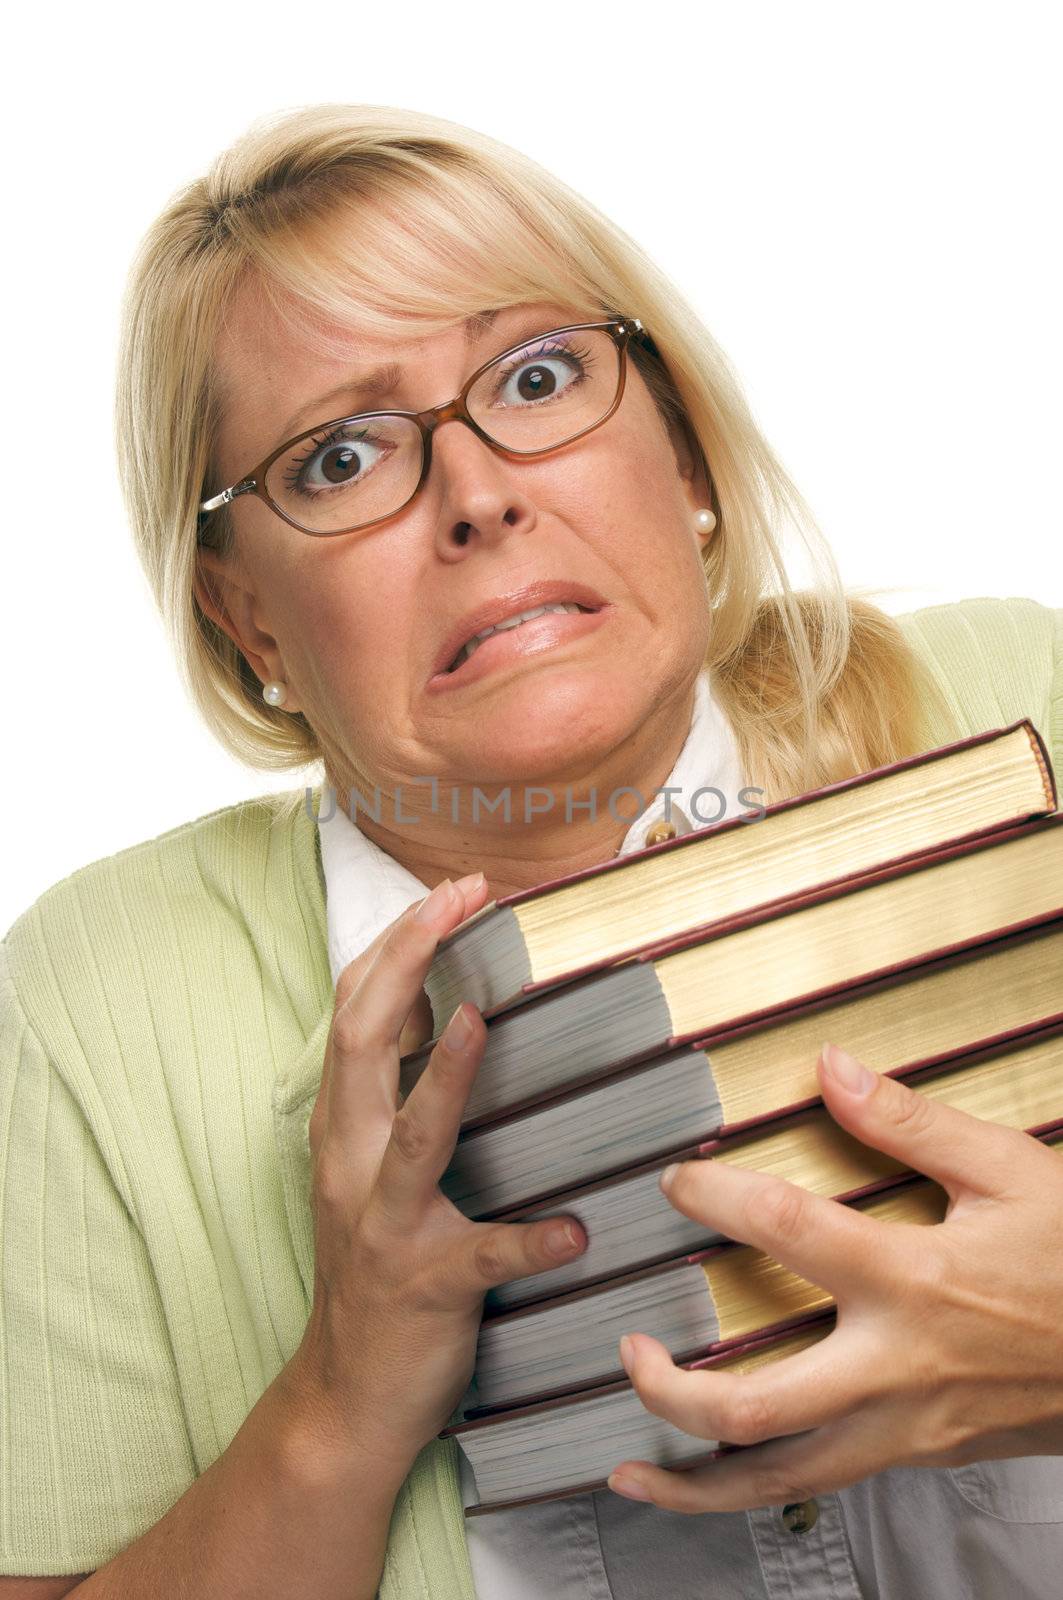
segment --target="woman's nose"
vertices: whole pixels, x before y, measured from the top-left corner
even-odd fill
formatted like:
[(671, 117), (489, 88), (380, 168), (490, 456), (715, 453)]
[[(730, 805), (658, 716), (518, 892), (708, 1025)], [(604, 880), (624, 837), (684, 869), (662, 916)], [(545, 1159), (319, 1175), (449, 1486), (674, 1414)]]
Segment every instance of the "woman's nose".
[(535, 524), (535, 506), (515, 482), (519, 465), (496, 453), (461, 420), (452, 418), (435, 429), (432, 441), (431, 475), (436, 476), (439, 499), (437, 534), (443, 549), (451, 553), (477, 539), (495, 542), (512, 532), (529, 531)]

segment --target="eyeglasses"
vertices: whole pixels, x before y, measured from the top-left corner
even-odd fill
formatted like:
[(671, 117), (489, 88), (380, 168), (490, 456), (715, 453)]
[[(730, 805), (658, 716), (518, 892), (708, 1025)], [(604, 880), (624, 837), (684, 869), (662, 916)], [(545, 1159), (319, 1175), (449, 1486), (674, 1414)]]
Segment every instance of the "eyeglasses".
[(461, 420), (496, 453), (513, 458), (537, 457), (568, 444), (603, 424), (619, 405), (625, 386), (627, 345), (633, 336), (646, 335), (637, 317), (562, 327), (512, 347), (475, 370), (456, 399), (422, 412), (375, 411), (328, 421), (283, 443), (240, 481), (199, 504), (200, 529), (213, 511), (245, 494), (255, 494), (289, 525), (313, 536), (337, 535), (371, 527), (395, 515), (416, 496), (430, 473), (432, 434), (444, 421)]

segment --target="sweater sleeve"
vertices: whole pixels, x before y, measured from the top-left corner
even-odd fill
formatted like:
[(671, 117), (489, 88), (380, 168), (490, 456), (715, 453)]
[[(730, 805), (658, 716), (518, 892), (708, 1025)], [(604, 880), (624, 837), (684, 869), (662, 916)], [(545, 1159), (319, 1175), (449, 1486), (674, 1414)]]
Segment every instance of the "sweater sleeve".
[(104, 1564), (158, 1521), (195, 1478), (171, 1345), (147, 1251), (77, 1097), (33, 1030), (18, 1000), (6, 945), (0, 945), (0, 1576), (43, 1576), (87, 1573)]

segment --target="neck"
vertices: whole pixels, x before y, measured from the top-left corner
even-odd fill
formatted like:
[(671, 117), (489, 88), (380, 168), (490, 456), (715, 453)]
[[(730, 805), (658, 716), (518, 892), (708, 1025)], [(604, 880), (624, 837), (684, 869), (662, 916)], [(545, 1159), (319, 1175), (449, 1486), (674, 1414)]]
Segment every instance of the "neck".
[(363, 833), (430, 889), (440, 882), (483, 870), (492, 900), (612, 859), (637, 815), (669, 778), (690, 731), (694, 707), (694, 687), (688, 683), (673, 700), (657, 705), (653, 716), (595, 765), (571, 770), (562, 778), (514, 782), (503, 786), (469, 777), (459, 783), (409, 778), (390, 784), (326, 775), (326, 785), (335, 791), (336, 801)]

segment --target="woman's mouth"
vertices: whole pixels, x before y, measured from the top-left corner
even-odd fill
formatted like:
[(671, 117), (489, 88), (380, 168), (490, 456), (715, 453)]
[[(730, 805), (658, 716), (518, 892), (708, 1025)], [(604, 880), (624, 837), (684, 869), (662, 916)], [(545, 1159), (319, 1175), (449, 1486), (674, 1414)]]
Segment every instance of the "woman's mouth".
[(484, 636), (475, 636), (464, 644), (448, 667), (431, 678), (427, 686), (432, 692), (461, 687), (479, 680), (497, 667), (518, 662), (521, 657), (541, 654), (582, 638), (601, 625), (611, 607), (606, 605), (596, 610), (571, 602), (558, 602), (521, 612), (497, 625)]

